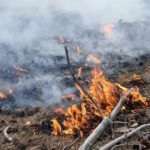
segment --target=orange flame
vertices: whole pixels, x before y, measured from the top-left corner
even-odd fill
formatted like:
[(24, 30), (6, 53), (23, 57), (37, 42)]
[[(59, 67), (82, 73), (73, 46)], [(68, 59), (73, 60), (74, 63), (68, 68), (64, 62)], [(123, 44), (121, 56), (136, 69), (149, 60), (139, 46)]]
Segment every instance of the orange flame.
[(55, 135), (59, 135), (61, 132), (61, 127), (57, 120), (56, 120), (54, 117), (51, 121), (53, 125), (52, 124), (53, 128), (53, 134)]
[(55, 113), (65, 115), (65, 111), (61, 108), (58, 108), (54, 110)]
[(76, 52), (79, 54), (81, 54), (81, 50), (80, 47), (76, 47)]
[[(54, 129), (53, 134), (57, 135), (61, 133), (68, 135), (80, 134), (81, 138), (83, 136), (85, 129), (89, 127), (90, 126), (92, 126), (93, 120), (98, 122), (100, 120), (101, 116), (99, 112), (95, 106), (87, 96), (77, 84), (76, 87), (79, 91), (80, 93), (80, 97), (82, 100), (80, 105), (78, 106), (75, 104), (69, 107), (68, 108), (63, 114), (65, 118), (62, 123), (63, 123), (63, 128), (61, 128), (61, 127), (57, 120), (55, 119), (52, 120)], [(90, 81), (90, 83), (88, 86), (87, 92), (90, 94), (97, 103), (103, 110), (103, 112), (106, 116), (110, 116), (109, 115), (114, 108), (118, 102), (121, 96), (125, 94), (128, 90), (128, 88), (124, 87), (117, 83), (116, 84), (109, 81), (103, 73), (101, 69), (94, 67)], [(130, 98), (127, 98), (133, 103), (137, 102), (144, 106), (148, 106), (148, 103), (145, 97), (142, 96), (139, 91), (139, 88), (135, 87), (135, 88), (132, 92)], [(123, 105), (122, 110), (123, 110), (127, 109)], [(90, 127), (89, 131), (92, 131), (91, 127)]]
[(100, 64), (102, 62), (95, 56), (90, 54), (90, 55), (87, 56), (86, 61), (93, 62), (97, 64)]
[(67, 99), (71, 100), (75, 100), (76, 96), (77, 95), (72, 94), (69, 94), (62, 96), (62, 100), (66, 100)]
[(105, 33), (110, 35), (112, 33), (114, 26), (113, 24), (107, 24), (103, 26), (102, 29)]
[(140, 75), (134, 74), (133, 74), (129, 80), (129, 82), (132, 82), (143, 83), (142, 79), (141, 79)]
[(8, 98), (4, 93), (0, 91), (0, 99), (8, 99)]

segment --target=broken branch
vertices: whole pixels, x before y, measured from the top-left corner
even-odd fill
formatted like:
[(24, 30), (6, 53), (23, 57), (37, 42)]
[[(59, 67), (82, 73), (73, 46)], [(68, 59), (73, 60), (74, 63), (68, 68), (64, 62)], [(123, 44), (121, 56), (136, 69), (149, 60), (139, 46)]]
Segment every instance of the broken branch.
[(132, 131), (126, 134), (119, 137), (105, 145), (98, 150), (107, 150), (116, 144), (122, 141), (127, 139), (128, 138), (132, 136), (141, 130), (145, 128), (150, 127), (150, 122), (149, 124), (145, 124), (140, 126)]
[(110, 126), (112, 122), (115, 118), (123, 105), (126, 99), (131, 93), (133, 90), (133, 88), (132, 88), (122, 97), (121, 97), (117, 105), (112, 112), (111, 111), (110, 117), (104, 117), (102, 121), (90, 135), (85, 141), (79, 148), (79, 150), (89, 150), (96, 141), (102, 134), (104, 131), (108, 126), (109, 124)]
[(71, 64), (70, 61), (68, 50), (68, 49), (65, 45), (65, 49), (67, 61), (70, 72), (70, 73), (72, 76), (74, 80), (81, 89), (83, 92), (91, 101), (95, 106), (99, 112), (102, 117), (104, 118), (105, 117), (102, 110), (98, 105), (98, 104), (91, 96), (83, 87), (79, 81), (76, 77)]
[(7, 132), (10, 127), (10, 125), (8, 126), (4, 129), (3, 133), (6, 139), (10, 142), (12, 142), (13, 139), (9, 136)]

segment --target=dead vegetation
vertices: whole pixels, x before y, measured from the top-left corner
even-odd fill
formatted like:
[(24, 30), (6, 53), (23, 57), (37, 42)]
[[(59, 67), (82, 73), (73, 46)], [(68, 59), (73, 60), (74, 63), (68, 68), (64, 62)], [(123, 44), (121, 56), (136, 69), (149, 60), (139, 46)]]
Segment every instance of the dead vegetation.
[[(122, 108), (118, 115), (117, 114), (120, 108), (116, 112), (113, 118), (111, 114), (109, 118), (103, 115), (103, 121), (99, 124), (106, 121), (109, 126), (105, 126), (106, 129), (103, 128), (104, 132), (103, 131), (100, 137), (97, 131), (91, 134), (91, 129), (95, 128), (98, 124), (98, 122), (93, 122), (92, 127), (90, 130), (86, 130), (87, 133), (81, 137), (82, 134), (76, 130), (76, 134), (65, 135), (60, 132), (58, 137), (53, 135), (54, 128), (51, 120), (55, 117), (60, 121), (64, 120), (63, 115), (58, 118), (57, 111), (55, 114), (54, 108), (46, 107), (48, 108), (30, 108), (22, 109), (24, 108), (15, 109), (11, 109), (3, 107), (0, 108), (0, 149), (5, 150), (11, 149), (18, 150), (18, 149), (37, 150), (46, 149), (51, 150), (58, 149), (62, 150), (70, 149), (74, 150), (78, 149), (86, 141), (87, 135), (93, 136), (91, 135), (96, 132), (96, 139), (94, 139), (91, 145), (93, 145), (92, 149), (105, 149), (109, 147), (113, 147), (111, 149), (136, 149), (149, 149), (150, 147), (149, 138), (150, 140), (150, 132), (149, 128), (143, 128), (149, 126), (150, 118), (150, 114), (149, 107), (138, 107), (136, 110), (136, 107), (131, 105), (129, 106), (127, 102), (126, 108)], [(138, 70), (128, 71), (128, 74), (124, 73), (118, 74), (116, 80), (123, 85), (132, 86), (138, 85), (149, 102), (150, 93), (149, 90), (150, 85), (149, 62), (145, 60), (144, 65), (139, 67)], [(64, 112), (60, 108), (59, 114)], [(130, 137), (136, 131), (136, 134), (132, 137)], [(96, 102), (95, 106), (96, 108), (98, 104)], [(88, 149), (86, 147), (79, 149)], [(139, 74), (137, 75), (132, 76), (132, 74)], [(81, 84), (79, 88), (83, 88)], [(101, 111), (97, 111), (102, 115)], [(90, 144), (89, 141), (85, 143)], [(144, 130), (139, 131), (141, 128)], [(75, 80), (79, 82), (76, 78)], [(86, 95), (86, 91), (84, 94)], [(130, 140), (128, 140), (129, 136)], [(61, 129), (58, 130), (61, 131)]]

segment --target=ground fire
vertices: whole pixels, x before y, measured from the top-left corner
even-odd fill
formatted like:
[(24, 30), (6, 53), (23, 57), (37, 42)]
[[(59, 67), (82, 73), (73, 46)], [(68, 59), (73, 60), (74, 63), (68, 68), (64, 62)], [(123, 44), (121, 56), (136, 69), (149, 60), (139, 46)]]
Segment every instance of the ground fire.
[[(80, 94), (79, 93), (81, 101), (79, 106), (75, 104), (69, 107), (65, 110), (63, 110), (63, 114), (59, 112), (57, 113), (64, 116), (64, 121), (60, 122), (55, 118), (51, 120), (53, 124), (53, 134), (56, 135), (63, 134), (70, 135), (74, 135), (78, 134), (82, 137), (87, 130), (87, 128), (89, 128), (88, 132), (90, 133), (93, 128), (92, 123), (93, 121), (97, 123), (101, 121), (102, 117), (97, 109), (93, 104), (91, 100), (85, 94), (80, 87), (80, 86), (76, 85), (76, 87)], [(92, 71), (91, 74), (90, 79), (88, 78), (89, 83), (87, 86), (87, 90), (88, 92), (98, 104), (98, 107), (102, 108), (104, 115), (108, 116), (117, 104), (120, 98), (124, 94), (129, 90), (125, 87), (120, 85), (121, 84), (110, 82), (106, 76), (105, 76), (100, 68), (95, 66)], [(135, 87), (131, 94), (132, 95), (128, 98), (126, 103), (135, 104), (133, 103), (139, 104), (136, 106), (140, 106), (147, 107), (148, 103), (145, 97), (141, 95), (138, 87)], [(126, 111), (126, 106), (123, 106), (122, 110)], [(135, 77), (135, 75), (133, 75), (133, 80)], [(127, 110), (130, 111), (132, 110)]]
[(142, 0), (96, 0), (92, 1), (88, 0), (67, 0), (63, 1), (59, 0), (45, 0), (41, 1), (33, 0), (1, 0), (0, 3), (0, 103), (0, 150), (146, 150), (150, 149), (150, 43), (150, 1)]

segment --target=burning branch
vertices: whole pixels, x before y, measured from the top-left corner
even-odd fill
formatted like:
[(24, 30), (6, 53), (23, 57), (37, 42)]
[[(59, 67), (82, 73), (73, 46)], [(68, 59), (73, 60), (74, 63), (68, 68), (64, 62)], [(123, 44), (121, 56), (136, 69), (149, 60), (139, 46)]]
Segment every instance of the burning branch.
[(110, 125), (111, 125), (112, 121), (114, 120), (121, 108), (125, 102), (126, 98), (130, 95), (133, 90), (133, 88), (132, 88), (122, 97), (121, 97), (117, 105), (111, 113), (109, 117), (104, 117), (102, 121), (91, 134), (80, 147), (79, 150), (89, 150), (96, 141), (103, 133), (106, 128)]
[(116, 144), (132, 136), (141, 130), (145, 128), (146, 128), (150, 127), (150, 122), (149, 124), (145, 124), (140, 126), (127, 134), (123, 135), (119, 137), (107, 144), (100, 148), (99, 150), (107, 150)]
[(10, 125), (8, 126), (4, 129), (3, 133), (6, 139), (10, 142), (12, 142), (13, 139), (9, 136), (7, 132), (10, 127)]
[(102, 117), (104, 118), (105, 117), (102, 110), (98, 105), (97, 101), (94, 100), (91, 96), (83, 87), (77, 78), (73, 70), (72, 65), (71, 65), (69, 56), (68, 49), (69, 48), (65, 47), (66, 56), (68, 65), (70, 72), (70, 73), (72, 76), (74, 80), (81, 89), (83, 92), (91, 101), (95, 106), (99, 112)]

